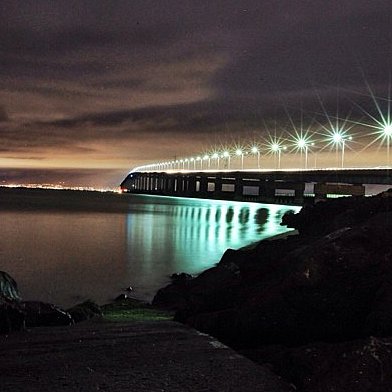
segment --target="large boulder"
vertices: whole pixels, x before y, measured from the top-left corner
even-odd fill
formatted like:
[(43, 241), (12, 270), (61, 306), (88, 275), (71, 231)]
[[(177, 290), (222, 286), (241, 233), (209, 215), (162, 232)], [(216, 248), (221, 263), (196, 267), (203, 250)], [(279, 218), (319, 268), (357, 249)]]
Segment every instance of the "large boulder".
[(25, 320), (24, 313), (20, 306), (18, 302), (8, 300), (0, 297), (0, 333), (8, 333), (14, 331), (18, 331), (23, 329), (25, 324), (24, 321)]
[(235, 300), (234, 296), (232, 295), (239, 282), (239, 278), (237, 272), (232, 265), (222, 265), (209, 269), (202, 273), (195, 279), (185, 278), (187, 279), (176, 279), (168, 286), (158, 291), (153, 300), (153, 305), (167, 308), (172, 310), (183, 311), (187, 313), (202, 312), (224, 308), (230, 300)]
[(6, 333), (23, 329), (24, 325), (24, 314), (20, 306), (20, 297), (16, 282), (9, 274), (3, 271), (0, 271), (0, 333)]
[(237, 347), (251, 347), (274, 344), (300, 345), (315, 341), (342, 341), (374, 335), (379, 336), (388, 336), (392, 334), (392, 257), (392, 213), (386, 212), (382, 199), (377, 199), (381, 204), (380, 210), (372, 209), (371, 214), (360, 213), (360, 222), (349, 226), (339, 227), (333, 232), (321, 235), (302, 235), (276, 241), (263, 241), (254, 249), (227, 252), (217, 266), (206, 271), (196, 278), (182, 283), (179, 291), (176, 282), (167, 288), (160, 291), (154, 302), (164, 300), (178, 307), (176, 318)]
[(18, 301), (20, 300), (20, 296), (16, 281), (7, 273), (3, 271), (0, 271), (0, 297), (3, 298), (7, 299), (11, 301)]
[(334, 199), (330, 199), (326, 202), (322, 202), (311, 205), (306, 205), (297, 213), (288, 213), (283, 216), (282, 221), (282, 225), (297, 229), (299, 233), (313, 236), (324, 235), (337, 230), (343, 227), (351, 227), (360, 224), (373, 216), (383, 212), (388, 213), (392, 208), (392, 189), (372, 197), (359, 196), (361, 197), (350, 197)]
[(98, 317), (102, 317), (103, 314), (101, 308), (95, 303), (89, 300), (88, 300), (84, 302), (76, 305), (69, 309), (67, 309), (67, 313), (71, 315), (72, 318), (75, 323), (87, 320), (93, 318)]
[(327, 343), (317, 343), (294, 348), (282, 346), (267, 346), (254, 350), (248, 350), (241, 352), (256, 362), (268, 367), (274, 372), (278, 374), (286, 381), (296, 386), (297, 390), (304, 392), (386, 392), (391, 390), (392, 380), (392, 358), (391, 354), (392, 338), (383, 338), (369, 337), (363, 339), (333, 344)]
[[(0, 271), (0, 333), (6, 333), (23, 329), (25, 327), (51, 326), (64, 325), (72, 325), (74, 321), (70, 314), (62, 309), (52, 304), (36, 301), (21, 301), (20, 295), (15, 281), (7, 272)], [(93, 306), (89, 306), (90, 313), (93, 312)]]
[(36, 301), (25, 301), (21, 302), (21, 306), (25, 314), (25, 319), (26, 327), (54, 326), (66, 325), (70, 325), (74, 323), (74, 322), (70, 314), (64, 310), (52, 304)]

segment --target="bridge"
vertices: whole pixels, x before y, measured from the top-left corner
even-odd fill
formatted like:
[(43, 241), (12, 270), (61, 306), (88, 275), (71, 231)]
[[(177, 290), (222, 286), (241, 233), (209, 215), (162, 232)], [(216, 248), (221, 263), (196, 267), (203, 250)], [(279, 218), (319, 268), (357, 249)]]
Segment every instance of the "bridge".
[(319, 201), (328, 197), (345, 196), (361, 196), (367, 194), (379, 193), (375, 185), (384, 186), (385, 190), (392, 182), (392, 170), (385, 168), (332, 168), (328, 169), (303, 169), (281, 170), (238, 170), (234, 171), (226, 170), (157, 170), (131, 171), (121, 184), (121, 190), (128, 193), (197, 198), (202, 198), (239, 201), (249, 201), (265, 203), (301, 205)]

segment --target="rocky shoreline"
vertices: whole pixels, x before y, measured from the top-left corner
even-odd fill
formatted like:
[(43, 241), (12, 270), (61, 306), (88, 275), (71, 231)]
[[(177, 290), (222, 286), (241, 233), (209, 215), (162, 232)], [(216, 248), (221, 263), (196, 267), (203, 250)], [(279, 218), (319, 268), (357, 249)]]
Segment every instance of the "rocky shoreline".
[(32, 328), (43, 327), (69, 326), (92, 319), (103, 319), (107, 321), (145, 321), (170, 320), (174, 317), (171, 312), (154, 308), (149, 304), (125, 294), (120, 295), (111, 303), (100, 306), (93, 301), (87, 300), (68, 309), (64, 309), (53, 304), (39, 301), (23, 301), (20, 296), (16, 281), (7, 273), (0, 270), (0, 334), (7, 334)]
[(377, 196), (337, 199), (305, 207), (299, 213), (284, 216), (283, 223), (296, 230), (298, 234), (261, 242), (238, 250), (227, 250), (218, 264), (195, 277), (183, 273), (173, 275), (171, 284), (158, 292), (151, 305), (127, 298), (120, 298), (112, 304), (100, 307), (89, 301), (65, 311), (53, 305), (21, 300), (14, 279), (4, 272), (0, 272), (0, 332), (5, 333), (38, 326), (70, 325), (87, 319), (105, 317), (109, 320), (170, 319), (174, 312), (174, 319), (211, 335), (256, 362), (265, 366), (284, 379), (293, 390), (305, 392), (380, 392), (392, 391), (392, 192), (385, 192)]
[(153, 301), (153, 305), (175, 310), (175, 319), (213, 336), (261, 364), (267, 365), (299, 391), (307, 392), (322, 391), (363, 392), (392, 391), (392, 192), (385, 192), (377, 196), (335, 199), (305, 207), (297, 214), (285, 215), (283, 223), (297, 230), (298, 235), (272, 241), (262, 241), (254, 247), (237, 250), (227, 250), (218, 265), (194, 278), (182, 273), (168, 286), (159, 291)]

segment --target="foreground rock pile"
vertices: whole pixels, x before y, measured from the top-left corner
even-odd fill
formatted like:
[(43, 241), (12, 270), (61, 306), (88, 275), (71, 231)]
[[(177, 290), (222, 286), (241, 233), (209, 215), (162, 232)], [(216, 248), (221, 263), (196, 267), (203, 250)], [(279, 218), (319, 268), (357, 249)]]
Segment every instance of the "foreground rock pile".
[(25, 328), (44, 326), (51, 326), (70, 325), (89, 318), (102, 315), (101, 309), (93, 302), (87, 301), (72, 308), (66, 311), (53, 304), (36, 301), (22, 301), (15, 281), (7, 272), (0, 271), (0, 333), (8, 333), (14, 331), (19, 331)]
[(283, 223), (298, 230), (299, 235), (273, 241), (263, 241), (253, 248), (226, 252), (217, 266), (194, 278), (179, 274), (172, 284), (158, 292), (153, 304), (176, 309), (176, 319), (214, 336), (261, 363), (266, 364), (301, 391), (342, 391), (371, 392), (392, 390), (392, 204), (391, 193), (386, 192), (374, 197), (335, 199), (302, 209), (300, 213), (284, 216)]

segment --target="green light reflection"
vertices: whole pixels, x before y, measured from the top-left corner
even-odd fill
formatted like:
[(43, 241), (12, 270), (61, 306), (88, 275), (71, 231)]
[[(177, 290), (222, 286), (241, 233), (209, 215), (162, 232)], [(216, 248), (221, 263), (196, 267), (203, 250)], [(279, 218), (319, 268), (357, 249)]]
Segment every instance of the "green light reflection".
[(289, 210), (298, 211), (299, 207), (198, 199), (147, 196), (135, 196), (135, 202), (126, 218), (126, 234), (128, 265), (131, 280), (141, 296), (150, 300), (157, 289), (167, 283), (169, 275), (175, 272), (184, 272), (196, 274), (218, 262), (226, 249), (231, 248), (236, 249), (256, 241), (285, 232), (287, 228), (280, 225), (282, 215)]

